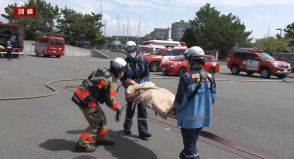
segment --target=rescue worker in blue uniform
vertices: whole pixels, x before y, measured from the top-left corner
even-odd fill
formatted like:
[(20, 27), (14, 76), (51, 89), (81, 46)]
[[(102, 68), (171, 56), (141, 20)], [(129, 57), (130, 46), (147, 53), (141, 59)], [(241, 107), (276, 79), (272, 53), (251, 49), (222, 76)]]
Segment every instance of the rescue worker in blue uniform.
[[(125, 51), (128, 55), (126, 58), (127, 65), (122, 81), (123, 86), (127, 89), (128, 85), (136, 83), (140, 84), (145, 82), (150, 81), (149, 76), (149, 71), (146, 59), (141, 55), (138, 54), (137, 44), (133, 41), (128, 41), (125, 46)], [(144, 139), (144, 140), (151, 137), (151, 135), (148, 131), (147, 116), (147, 112), (146, 107), (140, 104), (138, 104), (137, 109), (138, 107), (137, 113), (138, 111), (138, 124), (139, 138)], [(128, 101), (127, 104), (126, 115), (125, 120), (123, 125), (124, 129), (124, 134), (130, 135), (131, 133), (132, 119), (134, 115), (136, 109), (132, 109), (132, 102), (134, 101)]]
[(108, 131), (106, 127), (106, 118), (104, 113), (100, 105), (104, 103), (113, 110), (117, 112), (116, 119), (118, 122), (121, 110), (121, 107), (115, 98), (118, 90), (117, 83), (117, 79), (122, 77), (123, 75), (126, 64), (126, 61), (122, 58), (116, 58), (110, 61), (110, 69), (100, 68), (90, 74), (88, 78), (83, 81), (81, 86), (75, 90), (74, 94), (72, 97), (73, 102), (77, 104), (84, 115), (89, 125), (85, 131), (81, 135), (76, 145), (76, 150), (80, 152), (94, 152), (97, 145), (113, 145), (114, 141), (111, 140), (107, 137)]
[(214, 78), (212, 75), (203, 70), (204, 60), (204, 52), (202, 48), (197, 46), (193, 46), (185, 52), (185, 56), (189, 63), (192, 72), (183, 74), (180, 78), (174, 104), (173, 104), (176, 110), (176, 115), (177, 125), (181, 128), (181, 132), (183, 140), (184, 148), (180, 154), (180, 159), (201, 159), (197, 150), (196, 143), (203, 127), (210, 127), (211, 125), (212, 107), (215, 102), (216, 98), (216, 86)]

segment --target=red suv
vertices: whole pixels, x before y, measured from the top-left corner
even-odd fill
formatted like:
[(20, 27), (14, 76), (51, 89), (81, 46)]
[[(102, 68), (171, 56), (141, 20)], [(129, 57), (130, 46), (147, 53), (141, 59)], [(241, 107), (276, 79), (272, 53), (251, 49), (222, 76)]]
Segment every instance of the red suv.
[(240, 73), (241, 72), (245, 72), (249, 75), (251, 75), (254, 73), (260, 73), (262, 78), (270, 78), (271, 75), (274, 75), (281, 79), (286, 77), (290, 72), (291, 74), (291, 67), (289, 63), (275, 60), (273, 57), (261, 51), (249, 48), (242, 48), (234, 50), (230, 55), (229, 55), (227, 63), (227, 67), (231, 70), (232, 74), (236, 75)]
[(172, 47), (174, 48), (166, 47), (168, 48), (160, 49), (159, 49), (151, 53), (152, 54), (144, 55), (144, 56), (147, 60), (148, 65), (150, 69), (150, 71), (154, 72), (158, 72), (159, 71), (159, 67), (162, 61), (167, 61), (179, 55), (183, 55), (185, 51), (188, 48), (184, 47)]

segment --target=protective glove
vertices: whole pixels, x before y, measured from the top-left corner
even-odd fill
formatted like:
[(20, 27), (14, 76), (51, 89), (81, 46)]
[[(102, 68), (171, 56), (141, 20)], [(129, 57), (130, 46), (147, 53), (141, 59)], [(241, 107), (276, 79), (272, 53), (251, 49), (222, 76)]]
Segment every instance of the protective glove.
[(116, 108), (116, 115), (115, 119), (118, 123), (120, 121), (121, 111), (121, 107), (119, 106), (117, 110)]

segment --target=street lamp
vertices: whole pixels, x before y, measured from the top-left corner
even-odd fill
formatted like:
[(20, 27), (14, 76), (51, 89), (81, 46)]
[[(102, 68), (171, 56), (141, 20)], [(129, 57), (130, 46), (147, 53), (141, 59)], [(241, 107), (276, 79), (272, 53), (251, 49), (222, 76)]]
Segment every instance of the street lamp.
[(280, 36), (282, 39), (282, 29), (281, 28), (277, 28), (276, 30), (280, 30)]

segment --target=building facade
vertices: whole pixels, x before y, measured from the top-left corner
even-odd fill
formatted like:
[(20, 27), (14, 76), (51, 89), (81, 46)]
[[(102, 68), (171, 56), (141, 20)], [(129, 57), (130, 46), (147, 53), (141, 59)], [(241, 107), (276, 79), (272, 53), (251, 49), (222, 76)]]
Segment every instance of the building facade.
[(171, 36), (172, 39), (175, 40), (179, 41), (183, 36), (184, 34), (185, 29), (192, 27), (190, 26), (192, 25), (188, 22), (184, 22), (184, 20), (182, 20), (179, 22), (172, 23)]
[(169, 36), (169, 30), (167, 27), (166, 29), (162, 28), (155, 28), (151, 33), (146, 35), (145, 38), (151, 40), (167, 40)]

